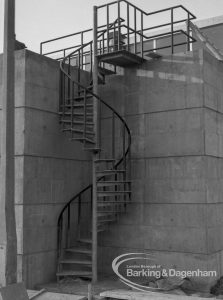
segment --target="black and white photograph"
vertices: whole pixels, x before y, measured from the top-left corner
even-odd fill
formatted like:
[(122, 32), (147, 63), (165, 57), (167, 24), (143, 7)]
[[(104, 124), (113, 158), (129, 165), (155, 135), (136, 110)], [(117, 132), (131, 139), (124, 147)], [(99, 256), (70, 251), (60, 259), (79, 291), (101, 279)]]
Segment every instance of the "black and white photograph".
[(43, 0), (0, 0), (0, 300), (190, 300), (223, 299), (223, 0), (217, 0)]

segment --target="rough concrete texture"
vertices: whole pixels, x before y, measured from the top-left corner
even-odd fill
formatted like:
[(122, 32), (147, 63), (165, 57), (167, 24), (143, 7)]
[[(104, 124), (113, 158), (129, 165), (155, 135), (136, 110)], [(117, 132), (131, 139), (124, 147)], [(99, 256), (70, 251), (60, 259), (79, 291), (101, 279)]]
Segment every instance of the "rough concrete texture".
[[(192, 53), (165, 56), (160, 60), (146, 62), (139, 67), (120, 70), (119, 75), (109, 77), (105, 86), (101, 86), (100, 93), (104, 100), (117, 109), (126, 119), (132, 133), (132, 202), (127, 209), (127, 214), (120, 217), (118, 224), (111, 226), (109, 232), (100, 234), (100, 269), (111, 273), (111, 262), (118, 255), (128, 252), (151, 252), (155, 254), (159, 263), (182, 270), (216, 270), (218, 277), (222, 275), (222, 269), (223, 231), (221, 214), (222, 208), (222, 177), (223, 163), (222, 159), (223, 149), (222, 139), (223, 125), (222, 119), (223, 93), (223, 66), (205, 51), (199, 50)], [(204, 278), (197, 281), (200, 287), (205, 289), (218, 278)], [(108, 123), (111, 116), (104, 110), (104, 124)]]
[[(172, 300), (187, 300), (188, 296), (177, 295), (161, 294), (163, 293), (146, 292), (146, 293), (134, 291), (118, 290), (110, 290), (112, 291), (108, 291), (100, 293), (101, 298), (102, 297), (114, 299), (133, 300), (148, 300), (146, 299), (155, 300), (163, 300), (167, 299)], [(210, 298), (191, 296), (188, 298), (191, 300), (197, 300), (208, 299)]]
[[(57, 225), (57, 220), (62, 207), (78, 192), (90, 182), (90, 170), (89, 155), (83, 151), (81, 143), (71, 142), (61, 130), (58, 114), (59, 92), (59, 63), (26, 50), (16, 51), (16, 60), (15, 113), (16, 123), (15, 160), (16, 176), (15, 193), (18, 246), (18, 279), (24, 281), (27, 287), (32, 288), (37, 284), (54, 280), (56, 271)], [(2, 61), (0, 57), (0, 70)], [(2, 82), (0, 77), (0, 88)]]

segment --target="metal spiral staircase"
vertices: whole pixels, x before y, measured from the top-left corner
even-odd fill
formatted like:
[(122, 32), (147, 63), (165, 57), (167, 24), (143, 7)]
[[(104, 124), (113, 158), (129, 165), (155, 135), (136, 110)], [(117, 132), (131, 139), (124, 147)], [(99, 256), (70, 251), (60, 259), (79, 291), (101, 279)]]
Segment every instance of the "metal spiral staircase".
[[(105, 75), (115, 74), (115, 68), (112, 70), (106, 67), (95, 59), (97, 64), (95, 67), (96, 76), (94, 78), (92, 64), (89, 71), (89, 80), (88, 84), (82, 84), (81, 75), (83, 52), (87, 52), (90, 49), (89, 57), (92, 63), (93, 45), (93, 40), (66, 56), (61, 62), (61, 82), (60, 113), (60, 121), (63, 127), (63, 131), (69, 134), (69, 139), (81, 142), (84, 150), (92, 152), (93, 168), (93, 183), (85, 188), (66, 204), (59, 217), (58, 224), (58, 246), (59, 252), (58, 259), (58, 269), (57, 278), (71, 276), (90, 278), (98, 276), (93, 272), (92, 268), (96, 268), (97, 258), (93, 261), (94, 255), (97, 255), (97, 234), (106, 230), (111, 223), (116, 222), (118, 215), (124, 212), (127, 204), (130, 200), (131, 191), (130, 170), (130, 158), (131, 136), (130, 131), (127, 124), (120, 114), (94, 92), (98, 84), (105, 84)], [(80, 224), (81, 224), (82, 199), (90, 204), (92, 212), (87, 215), (95, 225), (89, 226), (88, 230), (82, 232)], [(72, 219), (75, 219), (71, 207), (77, 201), (78, 212), (77, 219), (78, 227), (75, 235), (71, 228)], [(106, 124), (106, 132), (102, 130), (103, 123), (103, 112), (107, 114), (108, 119), (104, 121)], [(79, 62), (78, 69), (72, 66), (74, 58)], [(118, 21), (117, 19), (110, 27), (111, 31)], [(105, 32), (104, 30), (98, 37), (102, 36)], [(108, 138), (103, 137), (107, 132)], [(92, 245), (96, 242), (95, 249)]]
[[(175, 47), (181, 47), (186, 45), (186, 50), (190, 50), (190, 44), (196, 41), (191, 35), (190, 20), (196, 19), (194, 15), (181, 5), (154, 12), (147, 13), (125, 0), (119, 0), (94, 8), (94, 17), (93, 40), (84, 42), (86, 34), (92, 33), (92, 29), (42, 42), (40, 48), (40, 53), (43, 54), (43, 44), (54, 42), (68, 38), (80, 37), (81, 43), (77, 45), (46, 53), (44, 55), (52, 55), (62, 53), (62, 57), (56, 58), (60, 61), (61, 77), (59, 113), (62, 130), (70, 140), (82, 143), (83, 150), (88, 151), (92, 158), (92, 184), (88, 185), (70, 200), (63, 208), (58, 219), (58, 266), (57, 275), (58, 281), (69, 276), (91, 279), (93, 283), (97, 281), (98, 239), (117, 221), (121, 214), (126, 212), (126, 207), (131, 201), (131, 137), (130, 130), (124, 118), (104, 99), (99, 96), (98, 89), (98, 84), (106, 84), (106, 76), (115, 75), (117, 70), (117, 65), (124, 68), (142, 64), (145, 59), (158, 59), (162, 56), (155, 51), (169, 49), (173, 55)], [(144, 20), (163, 13), (170, 13), (170, 22), (154, 26), (146, 27)], [(166, 29), (169, 25), (170, 30), (161, 34), (149, 34), (152, 30), (162, 28)], [(185, 16), (181, 19), (175, 20), (175, 11), (180, 9)], [(186, 31), (178, 28), (174, 29), (174, 25), (187, 22)], [(103, 26), (99, 24), (99, 12), (106, 20)], [(111, 24), (110, 20), (114, 15), (114, 8), (116, 12), (116, 19)], [(167, 43), (162, 45), (164, 39)], [(159, 47), (159, 41), (163, 41)]]

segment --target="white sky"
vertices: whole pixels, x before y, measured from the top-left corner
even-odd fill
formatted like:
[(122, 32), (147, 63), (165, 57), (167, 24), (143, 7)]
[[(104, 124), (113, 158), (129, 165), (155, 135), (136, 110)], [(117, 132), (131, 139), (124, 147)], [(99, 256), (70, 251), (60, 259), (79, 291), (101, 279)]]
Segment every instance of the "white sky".
[[(25, 43), (29, 49), (34, 51), (39, 52), (39, 43), (42, 41), (63, 35), (86, 29), (92, 27), (93, 13), (93, 5), (98, 5), (111, 2), (107, 0), (16, 0), (16, 31), (17, 39)], [(155, 0), (130, 0), (130, 2), (148, 12), (176, 5), (182, 4), (198, 17), (196, 19), (202, 19), (216, 16), (223, 15), (223, 0)], [(3, 26), (4, 0), (0, 0), (0, 53), (2, 52), (3, 40)]]

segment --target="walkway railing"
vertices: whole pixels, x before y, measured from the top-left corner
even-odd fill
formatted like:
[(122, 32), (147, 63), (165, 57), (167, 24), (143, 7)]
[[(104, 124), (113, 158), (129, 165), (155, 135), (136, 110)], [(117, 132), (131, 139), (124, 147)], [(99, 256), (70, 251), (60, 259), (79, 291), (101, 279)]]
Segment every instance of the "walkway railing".
[[(148, 13), (125, 0), (121, 0), (105, 4), (97, 7), (98, 27), (98, 33), (103, 33), (98, 40), (98, 50), (99, 54), (103, 54), (114, 51), (125, 50), (132, 52), (143, 57), (146, 53), (169, 48), (173, 54), (177, 46), (185, 46), (185, 50), (190, 50), (190, 44), (196, 41), (191, 35), (189, 26), (185, 27), (185, 20), (189, 25), (189, 21), (197, 18), (191, 12), (181, 5), (175, 6), (160, 10)], [(40, 44), (40, 53), (47, 56), (61, 60), (67, 55), (77, 49), (85, 45), (88, 41), (93, 39), (93, 32), (91, 28), (86, 30), (45, 41)], [(90, 56), (92, 49), (88, 48), (82, 53), (83, 65), (88, 69), (90, 65)], [(67, 47), (61, 47), (56, 44), (61, 42), (68, 45)], [(118, 20), (117, 24), (111, 28), (110, 25), (114, 23), (114, 20)], [(73, 59), (73, 65), (78, 65), (78, 62)], [(162, 18), (163, 22), (158, 21)]]

